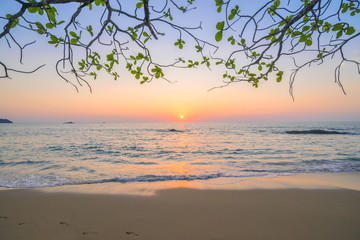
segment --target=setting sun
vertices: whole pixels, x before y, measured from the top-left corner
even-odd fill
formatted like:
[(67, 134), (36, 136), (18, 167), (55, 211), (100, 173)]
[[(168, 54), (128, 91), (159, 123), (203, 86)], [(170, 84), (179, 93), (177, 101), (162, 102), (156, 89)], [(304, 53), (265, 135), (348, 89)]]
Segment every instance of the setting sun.
[(184, 119), (184, 116), (182, 115), (180, 115), (180, 119)]

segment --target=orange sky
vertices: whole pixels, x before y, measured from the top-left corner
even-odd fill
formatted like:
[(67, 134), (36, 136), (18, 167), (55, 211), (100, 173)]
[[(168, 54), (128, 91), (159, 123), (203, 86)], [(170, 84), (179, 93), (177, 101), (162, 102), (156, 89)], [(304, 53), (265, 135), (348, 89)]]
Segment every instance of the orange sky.
[(51, 122), (74, 121), (87, 122), (110, 121), (180, 121), (179, 116), (184, 115), (184, 121), (236, 120), (240, 121), (257, 120), (261, 121), (316, 120), (360, 120), (360, 78), (353, 73), (343, 77), (343, 82), (348, 94), (344, 96), (339, 87), (333, 83), (332, 73), (323, 72), (317, 75), (312, 71), (305, 71), (297, 80), (295, 88), (295, 102), (293, 102), (288, 92), (288, 82), (277, 83), (270, 81), (263, 84), (257, 89), (246, 83), (234, 84), (225, 88), (208, 91), (211, 87), (221, 85), (220, 75), (206, 69), (194, 70), (179, 69), (170, 71), (168, 78), (177, 83), (171, 84), (160, 79), (148, 84), (140, 85), (137, 81), (125, 75), (118, 82), (106, 77), (91, 82), (93, 91), (92, 95), (86, 87), (82, 87), (78, 93), (55, 74), (50, 66), (46, 70), (30, 75), (15, 74), (16, 78), (12, 79), (2, 79), (0, 83), (0, 117), (8, 118), (17, 122)]

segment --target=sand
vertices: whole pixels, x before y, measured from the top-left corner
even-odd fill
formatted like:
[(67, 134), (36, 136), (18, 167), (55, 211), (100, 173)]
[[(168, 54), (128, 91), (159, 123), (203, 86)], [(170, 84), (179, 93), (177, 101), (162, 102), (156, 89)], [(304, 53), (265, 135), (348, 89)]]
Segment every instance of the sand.
[[(105, 240), (110, 239), (123, 240), (130, 239), (163, 240), (182, 239), (186, 240), (257, 239), (304, 239), (308, 240), (335, 239), (360, 240), (360, 191), (356, 189), (359, 184), (359, 173), (354, 174), (326, 175), (309, 175), (257, 180), (257, 187), (250, 188), (248, 181), (216, 187), (197, 182), (192, 185), (187, 182), (171, 182), (151, 184), (115, 184), (111, 185), (57, 187), (46, 189), (10, 189), (0, 191), (0, 240), (43, 239), (97, 239)], [(98, 190), (109, 190), (110, 195)], [(269, 182), (277, 183), (271, 188)]]

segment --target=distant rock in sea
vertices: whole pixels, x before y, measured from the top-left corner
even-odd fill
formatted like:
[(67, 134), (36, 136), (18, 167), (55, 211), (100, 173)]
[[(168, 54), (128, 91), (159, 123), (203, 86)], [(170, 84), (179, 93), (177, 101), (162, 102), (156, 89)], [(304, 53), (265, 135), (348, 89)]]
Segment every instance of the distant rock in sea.
[(13, 122), (7, 119), (0, 119), (0, 123), (13, 123)]
[(179, 130), (175, 129), (171, 128), (173, 129), (169, 129), (166, 131), (171, 132), (185, 132), (183, 130)]
[(74, 122), (70, 121), (68, 122), (64, 122), (64, 124), (74, 124)]
[(320, 134), (324, 135), (329, 134), (351, 134), (347, 132), (330, 131), (326, 130), (314, 129), (316, 130), (309, 130), (295, 131), (297, 130), (291, 131), (286, 131), (287, 134)]

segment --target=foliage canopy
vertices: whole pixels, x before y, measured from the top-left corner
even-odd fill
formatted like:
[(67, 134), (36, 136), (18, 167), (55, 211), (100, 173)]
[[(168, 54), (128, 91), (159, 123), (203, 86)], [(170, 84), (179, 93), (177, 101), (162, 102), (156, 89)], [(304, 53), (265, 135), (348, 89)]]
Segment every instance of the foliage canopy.
[[(202, 39), (202, 22), (195, 26), (184, 26), (183, 21), (189, 12), (198, 11), (199, 8), (208, 8), (202, 0), (138, 0), (134, 1), (112, 0), (14, 0), (19, 8), (15, 13), (8, 13), (0, 18), (3, 29), (0, 33), (0, 43), (5, 42), (10, 48), (14, 43), (20, 50), (20, 63), (25, 47), (35, 43), (35, 40), (22, 44), (17, 34), (19, 30), (31, 32), (46, 38), (49, 44), (63, 49), (62, 54), (56, 65), (58, 75), (77, 89), (84, 84), (90, 87), (89, 78), (97, 78), (99, 71), (103, 71), (111, 75), (115, 80), (119, 78), (119, 71), (122, 67), (131, 73), (140, 84), (161, 78), (166, 80), (164, 69), (171, 67), (188, 68), (196, 68), (203, 64), (207, 69), (217, 65), (224, 68), (223, 86), (242, 81), (249, 82), (256, 88), (263, 81), (267, 81), (272, 74), (278, 82), (282, 81), (285, 71), (278, 62), (284, 58), (291, 58), (295, 66), (290, 75), (290, 94), (297, 73), (306, 66), (322, 63), (337, 56), (338, 62), (334, 70), (336, 83), (343, 89), (340, 80), (340, 70), (344, 62), (355, 64), (360, 75), (360, 65), (358, 61), (347, 57), (345, 46), (360, 36), (359, 25), (360, 1), (354, 0), (264, 0), (252, 11), (239, 1), (231, 0), (214, 0), (215, 11), (207, 13), (218, 20), (214, 27), (215, 35), (212, 39)], [(161, 38), (171, 40), (173, 45), (181, 51), (186, 47), (193, 52), (190, 58), (174, 56), (172, 62), (162, 63), (155, 58), (156, 51), (152, 50), (152, 42)], [(9, 72), (32, 73), (44, 65), (28, 72), (8, 66), (4, 56), (0, 56), (0, 64), (3, 69), (1, 78), (9, 78)], [(59, 9), (64, 6), (68, 7), (65, 12)], [(222, 49), (231, 49), (226, 54)]]

